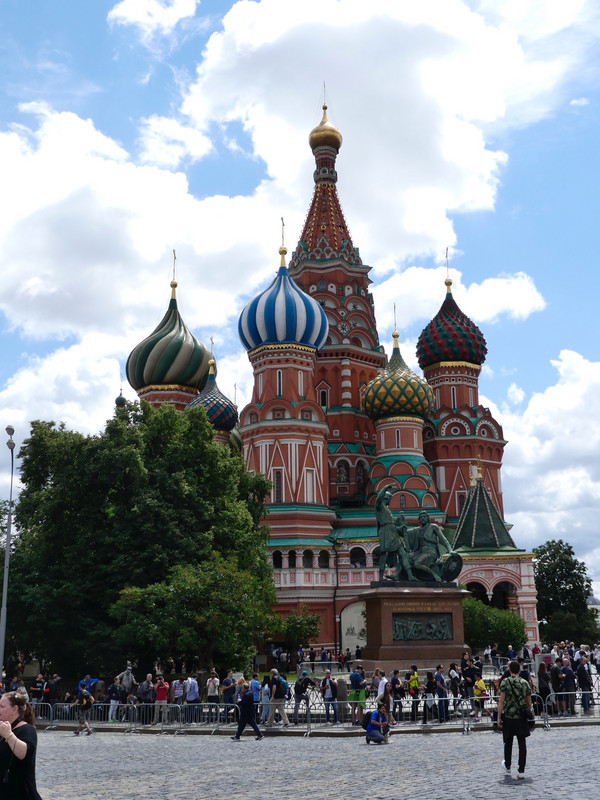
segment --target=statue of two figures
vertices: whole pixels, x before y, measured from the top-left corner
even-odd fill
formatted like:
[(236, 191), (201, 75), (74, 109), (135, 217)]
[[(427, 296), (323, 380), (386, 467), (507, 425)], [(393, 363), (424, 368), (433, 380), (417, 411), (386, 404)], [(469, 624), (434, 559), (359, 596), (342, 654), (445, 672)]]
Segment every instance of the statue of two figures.
[(439, 526), (431, 522), (427, 512), (421, 512), (418, 517), (419, 527), (408, 528), (401, 512), (395, 519), (389, 506), (393, 491), (391, 485), (379, 490), (375, 503), (375, 509), (380, 547), (379, 570), (379, 579), (383, 581), (386, 566), (392, 566), (396, 569), (390, 580), (397, 582), (402, 580), (448, 582), (455, 580), (462, 568), (462, 557), (454, 551)]

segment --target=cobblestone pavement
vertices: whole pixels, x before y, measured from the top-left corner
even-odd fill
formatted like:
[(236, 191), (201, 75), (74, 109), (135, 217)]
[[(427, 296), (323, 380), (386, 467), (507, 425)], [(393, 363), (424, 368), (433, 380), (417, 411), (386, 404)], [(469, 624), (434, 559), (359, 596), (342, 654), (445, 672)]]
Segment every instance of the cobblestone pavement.
[(596, 755), (599, 729), (596, 725), (569, 729), (534, 730), (528, 741), (528, 763), (525, 781), (516, 780), (516, 741), (514, 749), (512, 779), (502, 773), (502, 736), (491, 731), (477, 731), (468, 736), (457, 733), (392, 735), (388, 746), (366, 745), (364, 738), (304, 738), (277, 733), (259, 742), (252, 735), (233, 743), (227, 735), (200, 736), (134, 735), (102, 732), (76, 738), (70, 732), (50, 731), (39, 735), (37, 777), (42, 800), (195, 800), (215, 796), (222, 800), (276, 800), (303, 797), (309, 794), (342, 797), (346, 800), (448, 800), (499, 799), (538, 800), (554, 787), (567, 785), (570, 796), (595, 797), (600, 776)]

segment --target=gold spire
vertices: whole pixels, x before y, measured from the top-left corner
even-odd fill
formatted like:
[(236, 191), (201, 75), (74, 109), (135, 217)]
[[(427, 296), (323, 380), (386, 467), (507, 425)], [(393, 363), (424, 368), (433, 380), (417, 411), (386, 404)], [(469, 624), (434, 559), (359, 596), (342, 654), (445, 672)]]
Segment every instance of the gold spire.
[(215, 359), (211, 356), (208, 363), (209, 367), (209, 375), (215, 375), (215, 363), (216, 365)]
[(173, 276), (170, 285), (172, 289), (171, 299), (176, 299), (176, 290), (177, 286), (176, 275), (176, 252), (173, 248)]
[(447, 294), (450, 294), (451, 292), (452, 281), (449, 276), (449, 262), (448, 253), (449, 249), (450, 248), (446, 247), (446, 267), (447, 275), (445, 280), (445, 284), (447, 288)]
[(475, 482), (473, 474), (472, 466), (472, 462), (470, 461), (468, 462), (469, 480), (469, 484), (470, 488), (475, 486)]
[(481, 462), (481, 458), (478, 454), (477, 461), (477, 480), (483, 480), (482, 467)]
[(287, 253), (287, 247), (283, 246), (279, 248), (279, 253), (281, 257), (281, 261), (280, 265), (281, 267), (285, 267), (286, 266), (286, 262), (285, 257)]

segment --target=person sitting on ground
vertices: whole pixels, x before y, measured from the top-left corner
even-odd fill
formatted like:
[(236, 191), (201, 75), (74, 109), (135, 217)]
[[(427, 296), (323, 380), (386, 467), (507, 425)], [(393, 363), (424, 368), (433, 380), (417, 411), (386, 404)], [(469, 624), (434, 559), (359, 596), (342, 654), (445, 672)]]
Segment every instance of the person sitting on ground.
[(389, 727), (384, 704), (379, 702), (377, 711), (371, 712), (367, 727), (366, 742), (368, 744), (372, 742), (379, 744), (389, 744)]

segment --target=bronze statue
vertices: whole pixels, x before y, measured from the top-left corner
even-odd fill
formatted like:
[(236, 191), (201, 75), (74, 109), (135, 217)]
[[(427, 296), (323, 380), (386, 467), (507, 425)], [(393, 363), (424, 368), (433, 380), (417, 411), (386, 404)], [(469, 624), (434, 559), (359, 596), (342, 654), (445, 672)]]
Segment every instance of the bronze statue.
[(380, 546), (379, 571), (380, 581), (384, 580), (384, 573), (387, 564), (396, 568), (391, 581), (410, 580), (432, 580), (438, 582), (455, 580), (462, 568), (462, 557), (455, 553), (440, 527), (431, 521), (427, 512), (423, 511), (419, 514), (419, 527), (407, 528), (403, 513), (395, 519), (389, 507), (393, 490), (390, 485), (380, 490), (375, 501), (375, 508)]
[(380, 546), (379, 569), (380, 580), (384, 580), (384, 572), (389, 558), (390, 566), (397, 566), (396, 573), (401, 565), (410, 580), (416, 580), (411, 567), (400, 533), (407, 530), (403, 514), (395, 521), (389, 506), (392, 494), (392, 487), (387, 486), (380, 490), (375, 501), (375, 510), (378, 527), (378, 534)]

